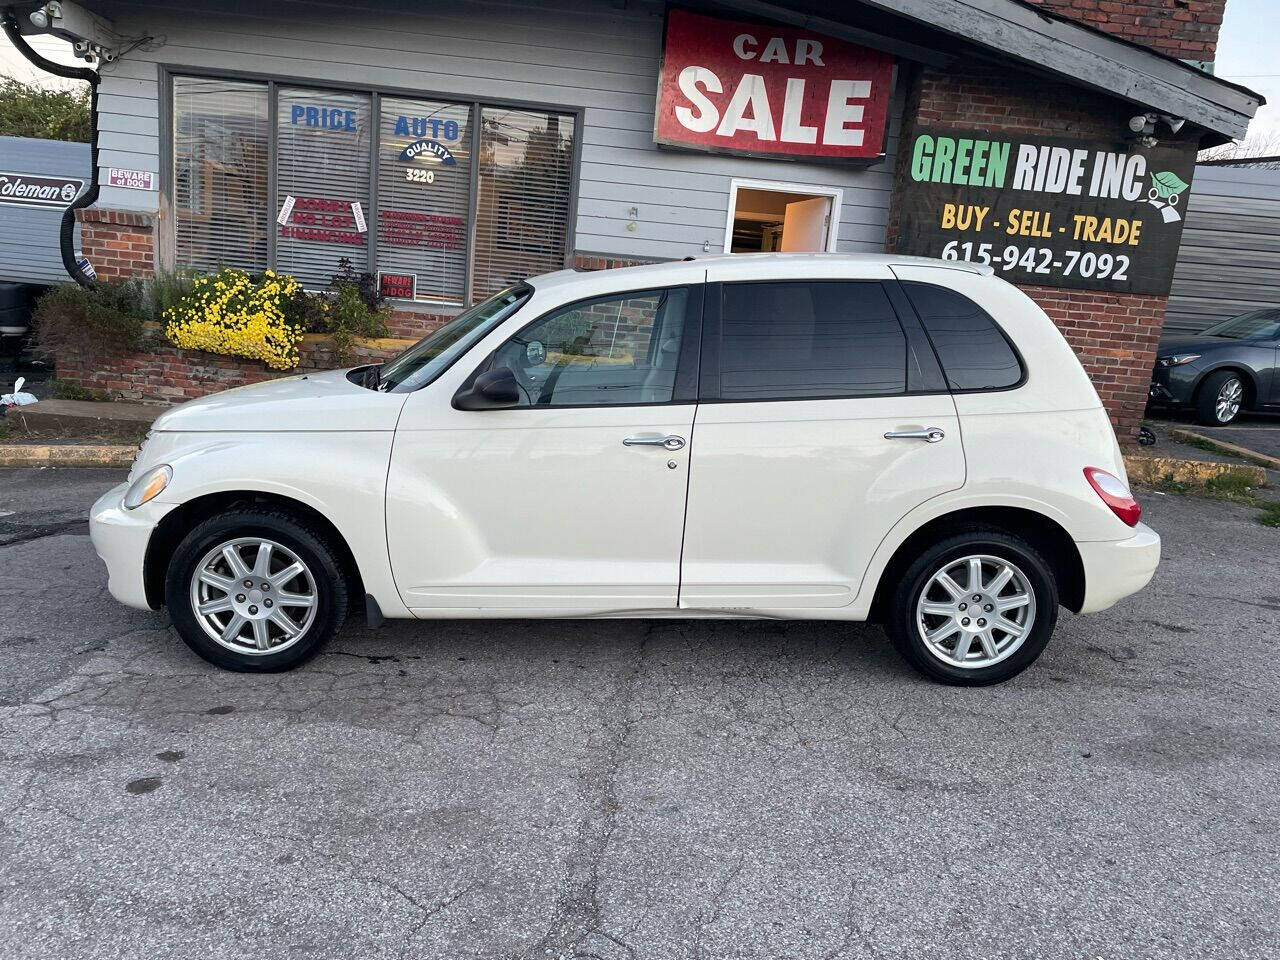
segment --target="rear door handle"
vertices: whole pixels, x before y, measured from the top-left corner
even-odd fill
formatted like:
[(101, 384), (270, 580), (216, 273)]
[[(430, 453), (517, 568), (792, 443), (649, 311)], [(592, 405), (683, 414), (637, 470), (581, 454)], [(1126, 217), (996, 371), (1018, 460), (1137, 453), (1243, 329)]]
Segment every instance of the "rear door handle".
[(648, 435), (646, 436), (631, 436), (624, 438), (622, 442), (626, 446), (659, 446), (671, 451), (681, 450), (686, 444), (685, 438), (674, 435)]
[(945, 439), (945, 433), (941, 428), (933, 427), (907, 430), (891, 431), (887, 432), (883, 435), (885, 439), (920, 439), (930, 443), (936, 443)]

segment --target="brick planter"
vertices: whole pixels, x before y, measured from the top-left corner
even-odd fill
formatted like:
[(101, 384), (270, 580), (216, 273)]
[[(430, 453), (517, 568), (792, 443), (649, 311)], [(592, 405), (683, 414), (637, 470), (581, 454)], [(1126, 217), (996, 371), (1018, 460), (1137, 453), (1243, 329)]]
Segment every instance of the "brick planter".
[[(300, 362), (296, 369), (276, 372), (257, 361), (178, 348), (161, 341), (148, 350), (91, 355), (61, 355), (56, 359), (57, 378), (83, 387), (110, 393), (113, 398), (145, 403), (174, 404), (230, 388), (313, 371), (339, 368), (332, 337), (308, 334), (299, 346)], [(412, 339), (357, 340), (350, 350), (346, 367), (386, 360), (412, 344)]]

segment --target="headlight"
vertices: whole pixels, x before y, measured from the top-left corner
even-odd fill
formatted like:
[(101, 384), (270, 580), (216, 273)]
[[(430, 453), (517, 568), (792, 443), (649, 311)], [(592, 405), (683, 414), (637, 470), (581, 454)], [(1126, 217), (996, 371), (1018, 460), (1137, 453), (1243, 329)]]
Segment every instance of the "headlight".
[(1199, 359), (1201, 355), (1197, 354), (1178, 354), (1159, 358), (1156, 363), (1162, 367), (1169, 367), (1181, 365), (1189, 363)]
[(135, 509), (158, 496), (169, 484), (173, 476), (172, 468), (166, 464), (161, 464), (146, 472), (131, 484), (126, 493), (122, 505), (127, 509)]

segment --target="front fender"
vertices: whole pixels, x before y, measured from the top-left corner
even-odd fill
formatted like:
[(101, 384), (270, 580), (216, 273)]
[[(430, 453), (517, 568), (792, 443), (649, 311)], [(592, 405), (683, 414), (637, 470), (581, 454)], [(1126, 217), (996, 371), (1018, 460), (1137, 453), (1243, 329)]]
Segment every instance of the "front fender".
[(157, 502), (177, 506), (211, 494), (235, 492), (271, 494), (305, 504), (329, 520), (344, 539), (355, 560), (366, 588), (388, 617), (409, 617), (392, 578), (386, 542), (385, 511), (386, 479), (394, 432), (378, 431), (199, 433), (153, 433), (144, 450), (146, 463), (137, 465), (135, 474), (156, 463), (169, 463), (174, 477)]

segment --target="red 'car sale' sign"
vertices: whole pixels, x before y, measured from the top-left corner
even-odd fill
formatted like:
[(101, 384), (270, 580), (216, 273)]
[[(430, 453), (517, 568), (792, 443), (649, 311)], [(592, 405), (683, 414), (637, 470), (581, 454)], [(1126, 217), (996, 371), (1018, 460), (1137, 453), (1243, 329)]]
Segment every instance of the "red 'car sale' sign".
[(892, 79), (892, 56), (810, 31), (718, 19), (673, 9), (668, 14), (654, 135), (656, 143), (704, 150), (810, 158), (873, 159), (882, 155)]

